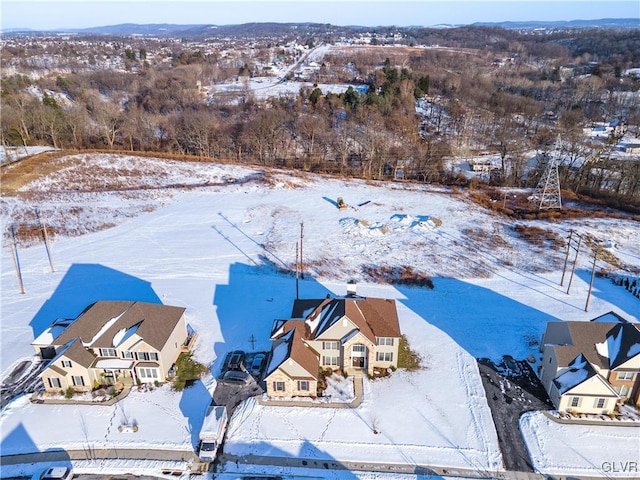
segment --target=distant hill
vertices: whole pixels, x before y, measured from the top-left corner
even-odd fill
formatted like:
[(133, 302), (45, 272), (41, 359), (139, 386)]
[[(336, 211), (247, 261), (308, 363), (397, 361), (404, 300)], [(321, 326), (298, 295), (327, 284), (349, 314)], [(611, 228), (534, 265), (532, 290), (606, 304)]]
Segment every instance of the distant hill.
[(628, 18), (624, 19), (607, 19), (585, 20), (559, 21), (549, 21), (545, 22), (539, 21), (533, 21), (511, 22), (513, 21), (491, 23), (483, 22), (472, 23), (473, 26), (484, 26), (499, 27), (507, 29), (567, 29), (578, 28), (631, 29), (640, 28), (640, 18)]
[(76, 29), (61, 29), (41, 31), (14, 28), (3, 30), (2, 33), (10, 35), (23, 34), (35, 35), (40, 34), (61, 34), (66, 33), (82, 35), (106, 35), (127, 36), (131, 35), (199, 37), (205, 36), (228, 37), (259, 37), (295, 35), (300, 36), (331, 34), (344, 34), (355, 31), (388, 29), (401, 30), (457, 28), (468, 26), (475, 26), (498, 27), (506, 29), (564, 29), (587, 28), (620, 29), (633, 29), (640, 28), (640, 18), (628, 18), (626, 19), (608, 19), (543, 22), (539, 21), (513, 22), (478, 23), (467, 25), (410, 26), (405, 27), (389, 26), (368, 27), (355, 25), (345, 26), (338, 26), (330, 24), (312, 23), (278, 23), (272, 22), (225, 25), (203, 24), (137, 24), (131, 23)]

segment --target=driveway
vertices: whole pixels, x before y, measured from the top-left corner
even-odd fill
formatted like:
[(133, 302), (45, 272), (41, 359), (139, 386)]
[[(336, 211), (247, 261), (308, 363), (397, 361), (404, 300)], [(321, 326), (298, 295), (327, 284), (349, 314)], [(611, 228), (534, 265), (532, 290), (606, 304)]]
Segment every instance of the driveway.
[(531, 461), (519, 428), (519, 418), (523, 413), (533, 410), (549, 410), (553, 408), (543, 387), (529, 364), (525, 361), (518, 361), (506, 355), (501, 363), (495, 364), (487, 359), (479, 359), (478, 364), (488, 403), (496, 429), (499, 443), (506, 469), (523, 472), (534, 472)]

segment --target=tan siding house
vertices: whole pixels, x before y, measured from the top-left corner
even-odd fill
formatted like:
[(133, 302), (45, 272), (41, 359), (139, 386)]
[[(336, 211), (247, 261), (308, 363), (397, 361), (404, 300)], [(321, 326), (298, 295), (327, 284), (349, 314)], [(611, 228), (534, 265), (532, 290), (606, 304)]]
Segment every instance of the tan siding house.
[(341, 370), (351, 375), (364, 374), (372, 375), (375, 368), (388, 368), (397, 366), (399, 344), (401, 336), (395, 301), (387, 299), (358, 297), (353, 294), (343, 298), (331, 298), (294, 301), (292, 319), (275, 321), (271, 336), (273, 344), (271, 360), (265, 378), (268, 395), (276, 397), (313, 396), (317, 395), (317, 380), (319, 369)]
[(539, 373), (542, 383), (559, 412), (606, 414), (615, 412), (618, 403), (629, 401), (640, 407), (640, 331), (637, 324), (629, 322), (615, 313), (611, 312), (588, 322), (549, 322), (541, 343), (543, 357)]
[(46, 390), (57, 391), (71, 387), (77, 391), (88, 391), (98, 386), (122, 383), (165, 381), (169, 371), (179, 355), (188, 338), (184, 308), (138, 302), (114, 301), (101, 301), (90, 305), (75, 321), (55, 322), (32, 343), (37, 352), (45, 358), (54, 357), (41, 375)]

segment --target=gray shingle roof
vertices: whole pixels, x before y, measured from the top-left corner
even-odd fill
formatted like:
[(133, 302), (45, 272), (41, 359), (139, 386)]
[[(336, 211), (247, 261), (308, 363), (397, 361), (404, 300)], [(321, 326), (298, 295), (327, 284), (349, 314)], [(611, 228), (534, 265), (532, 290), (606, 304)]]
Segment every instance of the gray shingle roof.
[(138, 324), (136, 334), (143, 338), (146, 343), (158, 350), (162, 349), (184, 312), (186, 308), (139, 302), (115, 301), (100, 301), (91, 305), (62, 333), (54, 340), (53, 345), (62, 345), (77, 337), (89, 348), (114, 348), (114, 336), (120, 331), (134, 328)]

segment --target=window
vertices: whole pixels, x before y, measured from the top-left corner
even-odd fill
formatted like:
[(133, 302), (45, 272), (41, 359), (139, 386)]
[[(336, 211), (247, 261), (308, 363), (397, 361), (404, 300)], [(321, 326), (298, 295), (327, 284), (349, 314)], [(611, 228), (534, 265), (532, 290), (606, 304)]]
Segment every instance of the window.
[(61, 382), (59, 378), (55, 377), (52, 377), (48, 378), (48, 381), (50, 388), (61, 388)]
[(365, 352), (365, 346), (361, 344), (355, 344), (357, 345), (353, 345), (352, 350), (354, 352)]
[(122, 353), (122, 357), (125, 359), (133, 359), (133, 355), (132, 352), (128, 351), (123, 351)]
[(136, 357), (138, 360), (151, 361), (157, 361), (158, 357), (157, 353), (153, 352), (136, 352)]
[(335, 341), (324, 341), (323, 344), (323, 349), (326, 350), (339, 350), (339, 342)]
[(62, 367), (71, 368), (72, 366), (72, 362), (69, 360), (62, 360)]
[(325, 356), (322, 357), (322, 362), (324, 366), (338, 366), (339, 364), (339, 357)]
[(385, 362), (392, 362), (393, 360), (393, 353), (391, 352), (377, 352), (376, 356), (376, 360), (378, 361)]
[(634, 372), (619, 372), (617, 375), (617, 379), (620, 380), (632, 380), (634, 377)]
[(277, 391), (283, 391), (285, 390), (285, 386), (284, 382), (280, 381), (275, 381), (273, 385), (274, 385), (274, 390)]
[(158, 379), (158, 373), (157, 369), (153, 368), (138, 368), (138, 372), (140, 379), (153, 380)]
[(620, 396), (621, 397), (628, 397), (629, 392), (630, 390), (629, 386), (625, 385), (621, 386), (618, 386), (614, 387), (614, 389)]
[(580, 398), (578, 397), (572, 397), (571, 402), (571, 407), (578, 407), (580, 402)]
[(99, 350), (101, 358), (102, 357), (116, 357), (117, 359), (117, 353), (116, 349), (110, 348), (100, 348)]
[(606, 399), (602, 398), (597, 398), (595, 404), (595, 408), (603, 408), (605, 405)]
[(377, 345), (380, 346), (393, 346), (394, 342), (392, 341), (395, 339), (388, 337), (378, 337), (377, 341)]
[(302, 381), (298, 381), (298, 390), (301, 391), (308, 391), (309, 389), (309, 382), (305, 380), (304, 381), (300, 380)]
[(76, 386), (85, 386), (84, 379), (82, 376), (72, 376), (73, 385)]

